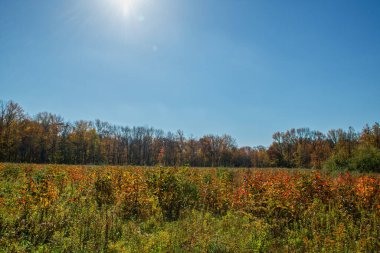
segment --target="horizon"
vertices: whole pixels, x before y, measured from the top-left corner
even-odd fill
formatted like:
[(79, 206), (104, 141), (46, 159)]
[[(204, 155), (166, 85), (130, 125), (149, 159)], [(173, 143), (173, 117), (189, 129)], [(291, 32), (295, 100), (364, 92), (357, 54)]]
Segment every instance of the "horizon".
[(354, 127), (359, 132), (366, 125), (379, 121), (380, 61), (380, 1), (323, 1), (316, 3), (293, 1), (289, 3), (278, 1), (224, 1), (122, 0), (94, 0), (54, 2), (45, 0), (37, 3), (6, 0), (0, 3), (0, 77), (1, 99), (16, 101), (31, 116), (44, 111), (60, 115), (67, 121), (100, 119), (119, 126), (149, 126), (171, 132), (181, 129), (188, 136), (193, 135), (198, 137), (208, 134), (230, 134), (240, 146), (270, 146), (273, 132), (305, 127), (326, 133), (330, 129)]

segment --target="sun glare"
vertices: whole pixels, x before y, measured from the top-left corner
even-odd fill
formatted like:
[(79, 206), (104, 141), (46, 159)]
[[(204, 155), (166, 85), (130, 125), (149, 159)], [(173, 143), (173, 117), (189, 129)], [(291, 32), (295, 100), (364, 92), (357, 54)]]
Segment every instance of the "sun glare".
[(123, 16), (126, 17), (132, 14), (135, 10), (139, 1), (140, 0), (110, 0), (114, 6), (114, 7), (118, 9)]

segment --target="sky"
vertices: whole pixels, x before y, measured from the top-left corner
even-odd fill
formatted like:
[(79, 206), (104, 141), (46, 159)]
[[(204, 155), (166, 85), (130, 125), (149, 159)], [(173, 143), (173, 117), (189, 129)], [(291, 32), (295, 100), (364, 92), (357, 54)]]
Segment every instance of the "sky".
[(270, 145), (273, 132), (302, 127), (324, 131), (352, 126), (359, 132), (366, 123), (372, 124), (380, 121), (380, 1), (323, 0), (317, 1), (288, 0), (67, 0), (0, 0), (0, 99), (4, 101), (12, 100), (19, 103), (30, 116), (43, 111), (59, 114), (67, 121), (99, 119), (122, 126), (150, 126), (168, 131), (183, 130), (187, 136), (201, 137), (206, 134), (231, 134), (240, 146)]

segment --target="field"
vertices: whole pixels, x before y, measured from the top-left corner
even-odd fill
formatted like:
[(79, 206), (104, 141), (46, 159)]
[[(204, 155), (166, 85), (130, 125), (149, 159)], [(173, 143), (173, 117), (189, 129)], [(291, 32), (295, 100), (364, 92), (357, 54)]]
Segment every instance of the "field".
[(330, 174), (312, 170), (260, 169), (241, 169), (133, 167), (0, 164), (0, 252), (380, 252), (380, 179), (378, 175), (360, 174)]

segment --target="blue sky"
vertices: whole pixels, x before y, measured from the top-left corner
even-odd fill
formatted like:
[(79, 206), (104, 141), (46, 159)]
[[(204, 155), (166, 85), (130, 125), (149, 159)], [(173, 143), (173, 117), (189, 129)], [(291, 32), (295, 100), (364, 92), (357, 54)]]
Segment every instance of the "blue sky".
[(71, 121), (80, 119), (93, 120), (97, 118), (116, 124), (133, 126), (142, 125), (173, 131), (181, 128), (188, 135), (220, 134), (227, 133), (235, 137), (239, 145), (269, 145), (274, 132), (296, 127), (308, 127), (325, 131), (329, 129), (352, 126), (358, 131), (367, 123), (379, 122), (380, 102), (380, 1), (360, 1), (338, 0), (334, 1), (230, 0), (53, 0), (25, 1), (1, 0), (0, 5), (0, 99), (17, 101), (31, 115), (41, 111), (56, 113)]

